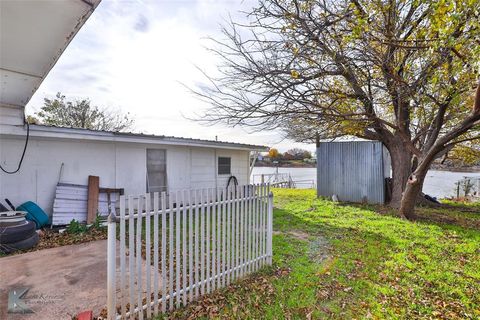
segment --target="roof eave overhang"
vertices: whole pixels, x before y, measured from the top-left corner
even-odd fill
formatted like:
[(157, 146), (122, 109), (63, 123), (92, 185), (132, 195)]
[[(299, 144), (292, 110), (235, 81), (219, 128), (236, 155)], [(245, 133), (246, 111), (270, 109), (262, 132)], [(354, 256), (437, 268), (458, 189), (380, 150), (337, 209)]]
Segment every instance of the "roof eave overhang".
[(32, 1), (26, 0), (24, 1), (0, 1), (0, 79), (1, 83), (0, 94), (0, 105), (14, 106), (24, 108), (74, 37), (94, 11), (101, 0), (96, 0)]
[[(268, 151), (268, 147), (264, 146), (253, 145), (225, 142), (194, 139), (160, 136), (132, 134), (117, 134), (110, 132), (98, 131), (70, 128), (52, 127), (37, 125), (30, 125), (30, 137), (48, 140), (74, 140), (81, 141), (104, 142), (109, 143), (113, 142), (126, 143), (134, 143), (158, 145), (186, 146), (195, 147), (204, 147), (222, 149), (253, 151)], [(2, 129), (0, 125), (0, 135), (7, 136), (20, 137), (25, 138), (25, 130), (24, 126), (10, 126)]]

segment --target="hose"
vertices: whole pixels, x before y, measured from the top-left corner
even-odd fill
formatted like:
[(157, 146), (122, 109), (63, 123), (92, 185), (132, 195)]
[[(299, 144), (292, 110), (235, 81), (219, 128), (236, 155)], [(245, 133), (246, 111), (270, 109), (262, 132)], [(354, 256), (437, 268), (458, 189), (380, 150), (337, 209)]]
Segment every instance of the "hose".
[(20, 169), (23, 162), (24, 158), (27, 148), (29, 140), (29, 130), (30, 130), (28, 121), (25, 121), (25, 122), (27, 126), (27, 133), (25, 141), (25, 143), (21, 158), (20, 159), (17, 169), (13, 171), (9, 171), (5, 169), (0, 165), (0, 169), (7, 174), (13, 174), (17, 173)]

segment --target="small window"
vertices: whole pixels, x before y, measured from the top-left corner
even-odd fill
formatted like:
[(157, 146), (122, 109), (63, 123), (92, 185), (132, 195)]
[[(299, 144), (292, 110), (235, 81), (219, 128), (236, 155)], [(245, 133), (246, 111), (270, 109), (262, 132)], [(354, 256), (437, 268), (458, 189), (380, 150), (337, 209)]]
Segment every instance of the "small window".
[(218, 160), (218, 173), (219, 175), (226, 174), (231, 174), (231, 158), (229, 157), (219, 157)]

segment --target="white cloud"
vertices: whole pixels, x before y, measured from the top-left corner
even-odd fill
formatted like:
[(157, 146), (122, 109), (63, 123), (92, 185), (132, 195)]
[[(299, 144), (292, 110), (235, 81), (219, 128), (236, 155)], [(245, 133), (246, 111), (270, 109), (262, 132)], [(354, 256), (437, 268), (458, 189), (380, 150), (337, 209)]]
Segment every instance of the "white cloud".
[[(32, 113), (41, 106), (44, 97), (52, 97), (59, 91), (71, 98), (90, 98), (95, 105), (117, 108), (132, 114), (136, 120), (136, 131), (158, 134), (209, 139), (214, 139), (216, 135), (221, 140), (268, 145), (284, 150), (298, 145), (288, 141), (282, 141), (281, 134), (274, 132), (259, 132), (248, 134), (246, 130), (241, 128), (230, 128), (220, 125), (206, 127), (196, 122), (185, 119), (184, 115), (190, 116), (201, 113), (207, 106), (189, 93), (182, 84), (193, 86), (206, 80), (196, 66), (210, 73), (215, 73), (219, 60), (204, 48), (209, 45), (207, 37), (220, 37), (220, 25), (230, 15), (236, 19), (242, 19), (239, 10), (248, 10), (252, 2), (203, 0), (195, 1), (116, 1), (103, 0), (97, 9), (71, 43), (27, 106), (27, 112)], [(313, 150), (313, 145), (301, 145), (299, 146)]]

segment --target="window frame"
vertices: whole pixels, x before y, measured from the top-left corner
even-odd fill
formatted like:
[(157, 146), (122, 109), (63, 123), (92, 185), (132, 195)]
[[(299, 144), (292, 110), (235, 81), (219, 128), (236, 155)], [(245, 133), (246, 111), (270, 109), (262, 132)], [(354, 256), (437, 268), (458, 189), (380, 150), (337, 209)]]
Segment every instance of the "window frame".
[[(146, 164), (145, 162), (146, 184), (146, 192), (148, 193), (152, 193), (157, 192), (161, 193), (162, 192), (167, 192), (168, 194), (168, 165), (167, 161), (168, 157), (167, 154), (168, 150), (165, 148), (146, 148), (145, 151), (145, 158)], [(164, 165), (164, 170), (163, 174), (164, 184), (166, 185), (160, 186), (156, 186), (153, 189), (151, 185), (150, 186), (148, 164), (149, 164), (148, 160), (148, 156), (149, 150), (159, 150), (163, 152), (164, 162), (163, 167)]]
[[(223, 156), (218, 156), (217, 159), (217, 175), (231, 175), (232, 173), (232, 159), (231, 157)], [(223, 169), (225, 169), (227, 168), (227, 164), (221, 164), (220, 161), (221, 163), (220, 159), (228, 159), (228, 172), (224, 171), (226, 172), (221, 171), (221, 167)]]

